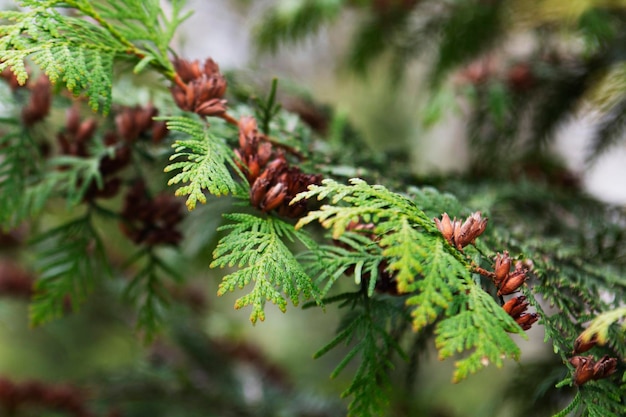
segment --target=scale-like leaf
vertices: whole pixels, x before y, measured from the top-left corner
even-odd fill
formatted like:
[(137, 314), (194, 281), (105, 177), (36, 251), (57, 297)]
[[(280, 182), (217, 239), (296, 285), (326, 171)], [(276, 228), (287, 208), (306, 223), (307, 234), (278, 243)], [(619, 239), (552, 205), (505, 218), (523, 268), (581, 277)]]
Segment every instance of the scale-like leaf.
[(174, 144), (175, 153), (171, 156), (169, 160), (184, 159), (172, 163), (165, 168), (165, 172), (178, 171), (169, 181), (167, 185), (182, 184), (176, 191), (177, 196), (188, 195), (186, 205), (189, 210), (195, 209), (197, 202), (206, 203), (205, 190), (216, 196), (239, 193), (242, 187), (232, 177), (231, 170), (240, 173), (234, 162), (234, 155), (221, 138), (214, 137), (204, 125), (198, 121), (183, 117), (171, 117), (159, 119), (166, 120), (168, 129), (184, 133), (192, 137), (186, 140), (177, 140)]
[(447, 317), (438, 324), (435, 331), (436, 335), (436, 345), (439, 351), (439, 358), (442, 360), (468, 350), (472, 351), (468, 356), (457, 361), (453, 381), (458, 382), (488, 365), (492, 363), (501, 368), (505, 358), (519, 359), (520, 349), (510, 337), (508, 333), (517, 333), (524, 334), (521, 329), (515, 322), (500, 306), (496, 304), (492, 297), (476, 285), (468, 284), (462, 293), (457, 295), (454, 302), (447, 311)]
[(250, 316), (252, 323), (265, 319), (264, 305), (267, 300), (274, 303), (284, 312), (287, 306), (287, 299), (297, 306), (301, 295), (306, 299), (312, 297), (319, 302), (319, 291), (296, 258), (286, 245), (283, 240), (293, 241), (297, 239), (306, 244), (311, 242), (302, 232), (295, 231), (291, 225), (272, 218), (265, 219), (245, 214), (232, 214), (225, 217), (234, 223), (221, 227), (220, 230), (228, 231), (227, 235), (221, 239), (214, 253), (214, 260), (210, 267), (237, 267), (242, 268), (224, 277), (218, 289), (218, 296), (238, 289), (242, 289), (253, 281), (254, 287), (250, 293), (236, 300), (235, 309), (251, 305), (253, 310)]

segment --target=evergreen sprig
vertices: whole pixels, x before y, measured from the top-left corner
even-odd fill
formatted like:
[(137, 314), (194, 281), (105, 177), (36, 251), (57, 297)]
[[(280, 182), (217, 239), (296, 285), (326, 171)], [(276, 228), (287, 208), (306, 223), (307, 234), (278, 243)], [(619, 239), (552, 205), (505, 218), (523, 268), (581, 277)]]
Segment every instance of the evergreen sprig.
[[(413, 330), (418, 331), (431, 324), (448, 309), (470, 278), (467, 268), (445, 250), (444, 243), (439, 240), (432, 242), (424, 242), (428, 245), (416, 248), (420, 252), (418, 256), (413, 256), (409, 262), (414, 263), (422, 278), (414, 281), (406, 290), (412, 294), (406, 301), (407, 306), (412, 306)], [(464, 280), (458, 279), (464, 277)]]
[(178, 26), (192, 15), (192, 11), (182, 12), (186, 0), (174, 0), (169, 2), (171, 17), (166, 16), (159, 0), (133, 0), (98, 2), (93, 2), (92, 7), (88, 1), (83, 0), (75, 2), (79, 5), (91, 6), (93, 9), (87, 9), (89, 17), (95, 14), (102, 18), (102, 24), (118, 38), (129, 40), (138, 51), (133, 52), (143, 58), (135, 67), (133, 72), (138, 73), (149, 64), (164, 70), (169, 74), (173, 74), (174, 70), (168, 55), (170, 43)]
[(359, 179), (352, 179), (348, 186), (326, 179), (321, 186), (311, 186), (310, 191), (300, 194), (295, 200), (316, 197), (320, 199), (331, 197), (331, 202), (337, 204), (342, 201), (351, 205), (324, 205), (317, 211), (311, 212), (297, 223), (297, 228), (315, 220), (320, 221), (324, 227), (332, 229), (334, 238), (339, 238), (351, 222), (373, 222), (375, 226), (374, 232), (380, 237), (379, 244), (382, 249), (382, 254), (388, 261), (388, 270), (394, 272), (399, 293), (417, 293), (406, 302), (415, 306), (414, 314), (414, 328), (418, 330), (433, 321), (448, 305), (453, 293), (457, 292), (459, 283), (469, 278), (467, 263), (446, 243), (430, 218), (406, 197), (392, 192), (380, 185), (370, 185)]
[(325, 286), (321, 289), (321, 295), (325, 297), (339, 278), (345, 275), (353, 274), (355, 283), (359, 285), (367, 279), (367, 290), (369, 297), (373, 294), (379, 273), (379, 269), (384, 258), (380, 247), (367, 237), (353, 232), (346, 232), (336, 240), (339, 245), (316, 245), (313, 250), (303, 253), (298, 258), (306, 267), (309, 275), (315, 278), (317, 285), (321, 286), (325, 281)]
[(148, 342), (153, 339), (163, 327), (165, 323), (165, 314), (170, 303), (170, 297), (165, 285), (165, 278), (169, 278), (175, 282), (182, 282), (182, 278), (178, 272), (167, 264), (156, 252), (154, 248), (148, 247), (142, 249), (127, 261), (128, 265), (134, 264), (140, 266), (129, 282), (124, 291), (124, 296), (137, 310), (136, 328), (145, 332), (145, 338)]
[[(24, 0), (19, 3), (25, 9), (21, 11), (1, 11), (0, 18), (11, 23), (0, 26), (0, 49), (3, 53), (0, 69), (10, 68), (15, 74), (20, 83), (24, 83), (29, 76), (24, 62), (28, 58), (40, 66), (53, 83), (62, 81), (70, 91), (76, 95), (84, 93), (88, 97), (90, 106), (95, 110), (110, 111), (114, 60), (121, 58), (135, 60), (137, 72), (149, 64), (153, 64), (167, 76), (174, 77), (174, 71), (167, 55), (169, 43), (176, 28), (187, 16), (179, 16), (183, 1), (173, 1), (174, 16), (169, 20), (165, 19), (156, 0), (147, 2), (136, 0), (127, 1), (115, 0), (108, 2), (92, 2), (85, 0), (50, 0), (44, 1)], [(78, 17), (61, 13), (57, 8), (71, 8), (78, 12)]]
[(494, 301), (492, 297), (476, 285), (468, 285), (463, 293), (456, 296), (446, 313), (449, 317), (439, 323), (435, 329), (436, 337), (436, 345), (439, 351), (439, 356), (442, 360), (468, 350), (472, 350), (468, 357), (458, 360), (455, 364), (456, 369), (453, 378), (454, 383), (464, 379), (470, 374), (474, 373), (491, 363), (501, 368), (505, 358), (519, 359), (520, 350), (507, 333), (518, 333), (525, 335), (510, 316)]
[[(350, 294), (341, 307), (348, 307), (352, 310), (343, 318), (335, 338), (313, 355), (317, 359), (341, 344), (351, 345), (350, 349), (331, 374), (331, 378), (335, 378), (345, 369), (347, 365), (358, 357), (360, 363), (350, 384), (341, 394), (342, 398), (353, 397), (348, 407), (348, 417), (369, 417), (383, 415), (389, 401), (390, 385), (388, 371), (393, 369), (392, 355), (397, 354), (406, 360), (406, 356), (396, 340), (391, 334), (398, 324), (406, 320), (401, 304), (392, 298), (384, 299), (371, 298), (364, 290)], [(362, 284), (361, 288), (366, 289)]]
[(292, 42), (300, 40), (311, 33), (319, 29), (323, 25), (333, 21), (339, 14), (346, 0), (298, 0), (298, 1), (281, 4), (277, 7), (268, 11), (264, 17), (264, 22), (256, 28), (257, 32), (256, 39), (260, 47), (267, 50), (275, 51), (282, 42), (290, 41)]
[(0, 138), (0, 191), (3, 197), (0, 202), (0, 224), (6, 227), (13, 227), (26, 219), (34, 217), (41, 213), (49, 199), (56, 197), (60, 197), (66, 200), (69, 208), (81, 203), (86, 192), (94, 184), (100, 189), (103, 185), (99, 169), (100, 159), (107, 150), (103, 147), (94, 150), (94, 156), (87, 158), (82, 158), (71, 156), (57, 156), (43, 162), (36, 144), (27, 132), (12, 132)]
[[(562, 410), (552, 417), (565, 417), (573, 415), (584, 417), (618, 417), (623, 416), (626, 411), (626, 406), (624, 403), (624, 385), (619, 386), (610, 381), (604, 380), (590, 382), (579, 388), (571, 402)], [(563, 383), (571, 382), (569, 379)]]
[(27, 11), (19, 12), (0, 12), (0, 17), (15, 23), (8, 25), (0, 26), (0, 48), (3, 52), (3, 60), (0, 64), (0, 70), (10, 67), (20, 82), (24, 83), (28, 77), (24, 61), (29, 57), (40, 66), (53, 83), (61, 81), (75, 94), (86, 93), (92, 108), (108, 111), (111, 101), (113, 60), (116, 55), (125, 53), (127, 47), (105, 30), (81, 18), (66, 16), (51, 8), (55, 2), (42, 2)]
[(313, 241), (302, 231), (296, 231), (292, 225), (271, 217), (262, 218), (247, 214), (229, 214), (224, 217), (232, 222), (217, 229), (229, 232), (219, 242), (214, 252), (214, 260), (210, 267), (231, 267), (236, 266), (240, 269), (225, 276), (218, 290), (218, 296), (233, 291), (237, 288), (242, 289), (251, 282), (255, 284), (250, 293), (236, 300), (234, 308), (239, 309), (251, 304), (252, 308), (250, 319), (252, 323), (265, 319), (264, 307), (267, 300), (277, 305), (281, 311), (286, 312), (287, 299), (298, 306), (301, 294), (305, 299), (312, 298), (320, 302), (320, 292), (284, 241), (293, 243), (297, 241), (311, 249), (314, 245)]
[(195, 209), (197, 202), (206, 203), (205, 189), (214, 196), (220, 196), (229, 194), (242, 195), (246, 193), (241, 184), (236, 182), (231, 174), (231, 170), (242, 176), (241, 172), (234, 162), (234, 154), (222, 139), (214, 136), (205, 125), (198, 121), (187, 117), (170, 117), (158, 119), (166, 121), (169, 130), (180, 132), (191, 137), (186, 140), (177, 140), (172, 146), (175, 150), (174, 154), (170, 156), (170, 160), (185, 158), (170, 164), (165, 168), (165, 172), (180, 171), (168, 181), (168, 185), (183, 184), (174, 192), (178, 196), (188, 195), (186, 205), (189, 210)]
[(331, 229), (334, 238), (340, 237), (352, 222), (372, 222), (390, 272), (394, 273), (399, 292), (409, 294), (406, 305), (413, 308), (412, 313), (414, 330), (419, 330), (441, 317), (435, 328), (437, 346), (442, 360), (463, 351), (472, 350), (469, 356), (456, 362), (454, 381), (459, 381), (491, 363), (501, 366), (505, 357), (519, 359), (520, 350), (507, 333), (523, 333), (521, 329), (507, 313), (472, 279), (470, 263), (445, 240), (429, 217), (407, 197), (394, 193), (380, 185), (370, 185), (359, 179), (351, 179), (349, 185), (344, 185), (332, 180), (324, 180), (321, 186), (312, 185), (307, 192), (299, 194), (294, 201), (306, 198), (329, 199), (332, 204), (322, 205), (319, 210), (311, 212), (299, 221), (296, 228), (316, 220), (326, 228)]
[(100, 237), (91, 222), (91, 217), (87, 214), (52, 229), (36, 237), (33, 242), (36, 269), (39, 273), (35, 286), (35, 292), (30, 307), (30, 320), (33, 325), (39, 325), (62, 316), (66, 308), (71, 305), (72, 309), (77, 309), (92, 289), (95, 279), (104, 274), (108, 274), (109, 270), (105, 249)]
[[(24, 192), (33, 180), (38, 177), (39, 165), (39, 151), (36, 145), (28, 133), (19, 129), (12, 129), (0, 138), (0, 196), (0, 227), (14, 227), (31, 214), (25, 207), (24, 200)], [(39, 202), (35, 206), (40, 207)]]

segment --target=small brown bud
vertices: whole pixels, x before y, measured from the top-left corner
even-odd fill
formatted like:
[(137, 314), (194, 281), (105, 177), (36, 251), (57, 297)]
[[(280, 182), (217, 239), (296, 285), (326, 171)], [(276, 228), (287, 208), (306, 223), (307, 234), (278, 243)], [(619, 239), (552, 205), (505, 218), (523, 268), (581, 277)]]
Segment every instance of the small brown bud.
[(226, 100), (214, 98), (200, 104), (195, 107), (195, 113), (204, 116), (216, 116), (221, 115), (225, 113), (227, 108), (226, 105)]
[(502, 307), (509, 315), (515, 319), (521, 315), (527, 308), (529, 304), (526, 300), (526, 296), (518, 296), (513, 298), (512, 298), (505, 303)]
[(607, 355), (604, 355), (594, 366), (594, 379), (601, 379), (606, 377), (612, 374), (616, 371), (617, 367), (617, 358), (611, 358)]
[(254, 182), (250, 190), (250, 199), (251, 205), (255, 207), (259, 207), (264, 198), (268, 188), (270, 186), (270, 182), (265, 178), (259, 177)]
[(530, 329), (531, 327), (539, 318), (538, 314), (534, 313), (524, 313), (519, 315), (515, 320), (520, 327), (525, 331)]
[(442, 234), (446, 240), (452, 244), (452, 239), (454, 231), (453, 223), (450, 219), (449, 215), (447, 213), (443, 213), (441, 220), (437, 218), (434, 219), (435, 224)]
[(500, 283), (505, 279), (506, 279), (509, 274), (511, 266), (511, 259), (507, 250), (502, 254), (497, 253), (495, 260), (495, 267), (494, 265), (495, 273), (495, 281), (496, 285)]
[(497, 294), (498, 296), (511, 294), (516, 291), (523, 284), (527, 278), (527, 269), (523, 267), (520, 263), (518, 263), (515, 270), (506, 277), (500, 284), (499, 289)]
[(77, 132), (75, 137), (77, 142), (85, 142), (91, 139), (97, 128), (97, 121), (93, 118), (89, 118), (80, 124)]
[(156, 144), (162, 142), (169, 132), (169, 131), (167, 127), (166, 122), (162, 121), (161, 121), (153, 123), (152, 132), (151, 138), (153, 143)]
[(286, 188), (284, 184), (279, 182), (271, 187), (264, 196), (263, 200), (260, 205), (261, 210), (265, 212), (271, 211), (281, 205), (285, 199), (286, 195)]

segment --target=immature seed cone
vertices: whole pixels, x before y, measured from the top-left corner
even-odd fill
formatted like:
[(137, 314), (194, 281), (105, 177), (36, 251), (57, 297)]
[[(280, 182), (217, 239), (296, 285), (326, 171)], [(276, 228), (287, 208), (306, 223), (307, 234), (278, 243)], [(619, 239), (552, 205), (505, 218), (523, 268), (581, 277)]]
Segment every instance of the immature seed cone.
[(595, 334), (587, 341), (583, 341), (582, 334), (577, 337), (574, 343), (574, 349), (573, 353), (578, 354), (586, 352), (595, 346), (598, 342), (597, 334)]
[(534, 313), (524, 313), (519, 315), (515, 320), (520, 327), (525, 331), (529, 330), (532, 326), (539, 318), (538, 314)]
[(511, 265), (511, 259), (509, 255), (508, 251), (504, 251), (503, 255), (499, 253), (496, 255), (494, 268), (495, 270), (495, 278), (494, 278), (496, 285), (500, 283), (508, 277), (510, 271)]
[(524, 330), (529, 330), (536, 321), (538, 321), (539, 317), (536, 313), (526, 313), (529, 303), (524, 296), (517, 296), (507, 301), (502, 307), (520, 326)]
[(265, 136), (258, 131), (256, 120), (252, 116), (243, 116), (239, 123), (239, 148), (234, 151), (237, 157), (236, 163), (243, 172), (251, 185), (250, 194), (251, 205), (260, 209), (264, 212), (275, 210), (282, 216), (294, 218), (299, 217), (307, 211), (307, 202), (303, 200), (290, 204), (297, 194), (307, 190), (310, 185), (321, 183), (322, 175), (304, 174), (298, 167), (290, 166), (284, 155), (273, 151), (272, 146)]
[(441, 221), (435, 217), (434, 221), (437, 227), (448, 242), (459, 250), (462, 251), (464, 247), (470, 244), (474, 244), (476, 238), (482, 234), (485, 230), (487, 225), (487, 218), (483, 218), (480, 212), (474, 212), (463, 223), (455, 218), (451, 221), (447, 213), (443, 213)]
[(527, 63), (520, 62), (516, 64), (509, 68), (506, 76), (508, 85), (510, 89), (517, 92), (521, 92), (526, 91), (532, 88), (536, 81), (536, 77), (533, 73), (531, 66)]
[(500, 284), (499, 289), (497, 294), (498, 296), (511, 294), (517, 291), (525, 281), (527, 278), (527, 270), (522, 267), (516, 267), (515, 271), (509, 274)]
[(615, 372), (617, 368), (617, 358), (611, 358), (607, 355), (603, 356), (597, 363), (591, 355), (586, 357), (580, 356), (575, 356), (570, 359), (570, 363), (575, 367), (574, 376), (574, 381), (576, 385), (580, 386), (591, 380), (597, 380), (605, 378), (609, 376)]
[(57, 135), (57, 140), (64, 155), (68, 155), (80, 157), (89, 157), (88, 146), (89, 140), (91, 140), (97, 128), (97, 122), (93, 117), (81, 122), (80, 117), (80, 113), (77, 107), (73, 106), (66, 111), (66, 125), (64, 130)]
[(518, 296), (513, 298), (512, 298), (505, 303), (502, 307), (511, 317), (515, 318), (519, 317), (522, 313), (526, 311), (529, 305), (528, 301), (526, 301), (526, 296)]
[(227, 84), (226, 80), (220, 72), (217, 64), (211, 59), (206, 59), (202, 68), (198, 61), (188, 61), (180, 59), (176, 59), (173, 63), (179, 77), (185, 85), (184, 87), (180, 85), (174, 85), (171, 90), (174, 100), (181, 109), (193, 112), (203, 116), (219, 116), (226, 112), (226, 102), (223, 98), (226, 90)]
[(234, 151), (238, 159), (236, 162), (239, 167), (245, 174), (250, 184), (254, 183), (269, 162), (273, 155), (272, 145), (266, 139), (258, 130), (256, 120), (250, 116), (243, 116), (239, 122), (239, 141), (240, 147)]
[(453, 242), (454, 228), (453, 223), (447, 213), (443, 213), (441, 220), (437, 218), (434, 219), (435, 223), (437, 227), (440, 231), (445, 239), (449, 242), (454, 245)]

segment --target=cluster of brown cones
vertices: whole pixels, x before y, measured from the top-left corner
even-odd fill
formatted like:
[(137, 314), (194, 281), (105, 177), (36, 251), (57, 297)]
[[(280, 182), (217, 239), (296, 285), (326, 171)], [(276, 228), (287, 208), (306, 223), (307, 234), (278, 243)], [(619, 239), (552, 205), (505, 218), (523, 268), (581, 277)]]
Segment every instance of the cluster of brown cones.
[(310, 184), (320, 184), (322, 176), (313, 174), (305, 174), (298, 167), (290, 166), (283, 153), (274, 151), (272, 145), (263, 134), (258, 131), (256, 120), (249, 116), (243, 116), (239, 123), (239, 148), (234, 151), (238, 159), (237, 164), (244, 173), (251, 186), (250, 193), (250, 203), (264, 212), (275, 210), (279, 215), (292, 218), (298, 217), (307, 211), (306, 201), (302, 200), (294, 204), (290, 204), (291, 200), (299, 193), (307, 190)]
[(538, 314), (534, 313), (527, 313), (526, 311), (530, 303), (527, 301), (525, 296), (517, 296), (507, 301), (502, 307), (516, 322), (525, 331), (530, 329), (531, 327), (539, 318)]
[(507, 295), (511, 294), (517, 291), (526, 280), (529, 269), (524, 263), (519, 261), (515, 263), (514, 271), (510, 271), (512, 262), (507, 250), (504, 253), (496, 255), (494, 267), (495, 271), (492, 277), (495, 285), (498, 289), (498, 296)]
[(462, 251), (464, 247), (475, 242), (475, 239), (485, 231), (487, 224), (487, 218), (483, 218), (480, 212), (474, 212), (463, 222), (455, 217), (452, 221), (447, 213), (442, 214), (442, 219), (436, 218), (434, 220), (437, 227), (448, 242), (459, 250)]
[(591, 338), (587, 340), (581, 334), (575, 341), (573, 354), (578, 355), (573, 357), (569, 361), (575, 368), (573, 377), (576, 385), (580, 386), (591, 380), (597, 380), (605, 378), (609, 376), (615, 372), (617, 368), (617, 359), (605, 355), (597, 361), (592, 355), (584, 356), (578, 354), (586, 352), (596, 346), (599, 342), (597, 334), (593, 334)]
[[(509, 295), (517, 291), (524, 283), (528, 277), (527, 275), (530, 269), (526, 263), (519, 261), (516, 262), (513, 271), (511, 271), (512, 261), (507, 251), (503, 253), (498, 253), (495, 258), (494, 271), (488, 275), (493, 281), (498, 290), (497, 296)], [(502, 307), (516, 322), (525, 331), (530, 329), (534, 323), (538, 321), (539, 317), (537, 313), (526, 313), (529, 304), (525, 296), (516, 296), (507, 301)]]
[(305, 174), (297, 167), (290, 165), (283, 153), (275, 150), (270, 140), (263, 134), (259, 132), (256, 120), (250, 116), (244, 116), (238, 121), (227, 115), (227, 101), (223, 98), (227, 87), (226, 79), (219, 71), (219, 66), (210, 58), (203, 62), (178, 59), (172, 61), (176, 71), (176, 83), (171, 89), (173, 97), (179, 108), (205, 116), (221, 117), (239, 127), (239, 148), (234, 151), (238, 159), (236, 163), (243, 172), (251, 186), (250, 201), (253, 206), (264, 212), (274, 211), (283, 216), (293, 218), (301, 216), (307, 209), (305, 200), (290, 205), (291, 200), (299, 193), (307, 190), (309, 185), (321, 183), (321, 175)]
[[(87, 202), (97, 198), (112, 198), (118, 193), (122, 183), (121, 179), (116, 175), (131, 162), (131, 144), (136, 141), (146, 139), (156, 143), (160, 142), (168, 133), (164, 122), (156, 122), (152, 119), (159, 112), (152, 106), (123, 107), (118, 110), (115, 120), (116, 130), (105, 132), (103, 140), (105, 145), (114, 149), (113, 154), (104, 156), (100, 161), (99, 169), (103, 179), (103, 186), (99, 187), (95, 182), (89, 185), (84, 197)], [(62, 154), (80, 157), (89, 157), (89, 147), (98, 126), (96, 118), (89, 118), (81, 121), (80, 113), (77, 107), (71, 107), (67, 112), (65, 129), (57, 134), (57, 141)]]
[(580, 386), (591, 380), (597, 380), (605, 378), (609, 376), (615, 372), (617, 368), (617, 359), (604, 355), (603, 357), (596, 361), (592, 355), (587, 356), (574, 356), (569, 361), (574, 367), (575, 369), (573, 378), (576, 385)]
[(454, 78), (457, 83), (461, 85), (470, 84), (476, 86), (489, 83), (499, 82), (507, 86), (512, 93), (523, 93), (535, 88), (539, 81), (538, 74), (528, 62), (521, 61), (508, 63), (502, 62), (491, 56), (486, 56), (472, 62), (458, 72)]
[(183, 110), (193, 112), (203, 116), (220, 116), (226, 113), (226, 101), (223, 97), (226, 91), (227, 83), (225, 78), (219, 71), (219, 65), (209, 58), (201, 65), (199, 61), (189, 61), (181, 59), (175, 59), (173, 62), (179, 82), (171, 89), (173, 97), (178, 106)]
[(126, 195), (121, 213), (122, 220), (120, 223), (120, 227), (125, 235), (136, 244), (144, 244), (149, 246), (160, 245), (177, 245), (182, 238), (182, 233), (177, 229), (184, 216), (181, 204), (172, 194), (162, 193), (152, 198), (149, 194), (146, 185), (141, 181), (137, 181)]
[[(434, 221), (438, 229), (446, 240), (459, 251), (463, 251), (463, 248), (470, 244), (474, 244), (475, 240), (486, 230), (487, 219), (482, 217), (481, 212), (474, 212), (464, 222), (455, 218), (451, 220), (447, 213), (443, 213), (442, 218), (435, 218)], [(519, 261), (515, 263), (513, 272), (511, 271), (512, 261), (508, 252), (506, 251), (495, 256), (494, 273), (477, 267), (475, 271), (491, 279), (498, 290), (497, 296), (509, 295), (516, 292), (527, 279), (530, 268), (527, 263)], [(536, 313), (525, 313), (529, 305), (524, 296), (517, 296), (503, 304), (503, 308), (524, 330), (528, 330), (539, 318)]]

